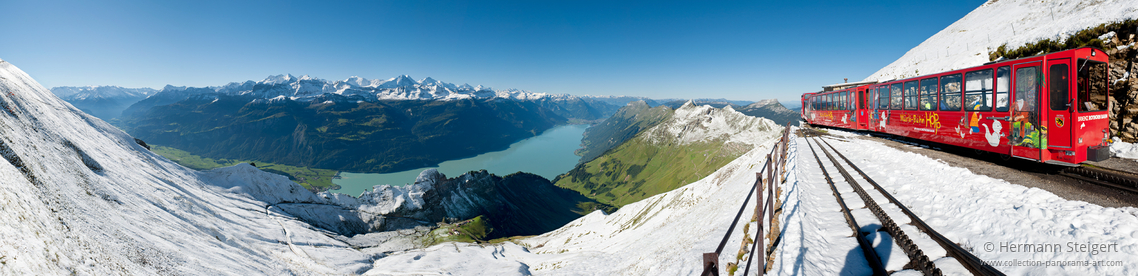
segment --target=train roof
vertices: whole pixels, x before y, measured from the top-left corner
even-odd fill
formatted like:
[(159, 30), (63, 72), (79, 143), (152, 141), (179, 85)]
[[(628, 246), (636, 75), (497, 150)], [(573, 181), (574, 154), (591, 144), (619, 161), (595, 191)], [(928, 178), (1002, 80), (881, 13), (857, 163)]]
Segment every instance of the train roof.
[(833, 91), (836, 90), (840, 90), (845, 88), (877, 83), (877, 80), (871, 81), (866, 81), (847, 83), (835, 84), (823, 86), (823, 92)]

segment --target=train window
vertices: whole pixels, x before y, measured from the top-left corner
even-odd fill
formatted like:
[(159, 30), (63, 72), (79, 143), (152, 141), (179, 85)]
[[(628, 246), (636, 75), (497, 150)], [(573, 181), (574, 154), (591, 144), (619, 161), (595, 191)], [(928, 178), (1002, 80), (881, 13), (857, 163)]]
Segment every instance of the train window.
[(1093, 111), (1100, 111), (1106, 109), (1107, 105), (1107, 90), (1108, 72), (1106, 63), (1083, 59), (1079, 59), (1077, 66), (1078, 70), (1077, 74), (1078, 92), (1078, 107), (1080, 112)]
[(937, 78), (934, 77), (921, 80), (919, 109), (925, 111), (936, 110), (937, 98), (937, 87), (938, 85)]
[(840, 92), (838, 93), (831, 94), (831, 100), (832, 110), (839, 110), (840, 108)]
[(1055, 64), (1050, 66), (1049, 71), (1049, 105), (1051, 110), (1068, 110), (1069, 96), (1069, 87), (1070, 83), (1069, 74), (1069, 64)]
[[(1038, 101), (1037, 97), (1041, 79), (1041, 74), (1038, 66), (1028, 67), (1017, 68), (1016, 73), (1016, 81), (1015, 90), (1016, 88), (1015, 101), (1012, 108), (1018, 113), (1027, 112), (1033, 114), (1037, 109), (1036, 105)], [(1029, 115), (1029, 122), (1034, 122), (1034, 115)]]
[(834, 94), (834, 102), (835, 110), (841, 110), (843, 109), (842, 104), (842, 93), (840, 92), (838, 92)]
[(850, 100), (849, 96), (850, 92), (848, 91), (846, 92), (842, 92), (842, 98), (838, 101), (841, 101), (839, 105), (841, 108), (841, 110), (849, 110), (850, 108)]
[(827, 105), (826, 109), (829, 110), (834, 110), (834, 94), (827, 94), (827, 99), (826, 97), (827, 104), (825, 105)]
[(840, 92), (836, 92), (838, 93), (832, 94), (832, 102), (833, 110), (840, 110), (840, 103), (841, 105), (840, 96)]
[(882, 86), (877, 89), (879, 98), (878, 99), (878, 109), (888, 109), (889, 107), (889, 95), (888, 86)]
[(941, 77), (940, 111), (960, 111), (961, 107), (960, 103), (961, 97), (961, 82), (962, 74), (955, 74)]
[(904, 106), (905, 110), (917, 110), (918, 88), (918, 81), (914, 81), (905, 82), (905, 89), (904, 94), (905, 102)]
[(868, 97), (866, 97), (867, 90), (864, 90), (857, 93), (858, 96), (857, 99), (858, 106), (857, 104), (857, 109), (865, 109), (865, 104), (868, 99)]
[(965, 73), (965, 95), (964, 108), (968, 111), (991, 111), (991, 100), (993, 89), (992, 83), (993, 79), (993, 69), (986, 69), (984, 70), (974, 71)]
[[(866, 90), (862, 93), (862, 94), (864, 98), (865, 98), (863, 102), (867, 106), (869, 106), (869, 109), (873, 109), (876, 106), (874, 102), (877, 98), (876, 93), (876, 88), (871, 88)], [(860, 108), (865, 108), (865, 105)]]
[(891, 97), (890, 105), (890, 109), (894, 110), (898, 110), (902, 109), (902, 86), (899, 82), (898, 84), (892, 84), (890, 87), (890, 99)]
[(997, 76), (995, 89), (996, 87), (996, 108), (998, 112), (1004, 112), (1008, 111), (1009, 98), (1008, 94), (1010, 90), (1010, 69), (1008, 66), (1004, 66), (997, 69), (996, 74)]

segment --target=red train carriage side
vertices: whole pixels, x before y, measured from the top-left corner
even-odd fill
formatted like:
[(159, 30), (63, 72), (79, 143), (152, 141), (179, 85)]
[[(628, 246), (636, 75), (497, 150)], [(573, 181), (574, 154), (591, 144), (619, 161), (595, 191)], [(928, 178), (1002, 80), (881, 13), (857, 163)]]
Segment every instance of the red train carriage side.
[(1086, 161), (1101, 161), (1109, 157), (1107, 149), (1109, 134), (1108, 101), (1108, 57), (1101, 49), (1080, 48), (1038, 56), (992, 63), (980, 66), (905, 79), (861, 84), (835, 91), (821, 92), (803, 97), (813, 109), (803, 111), (808, 123), (843, 128), (872, 131), (999, 153), (1040, 162), (1070, 165)]
[(804, 106), (804, 116), (808, 123), (850, 129), (866, 130), (868, 125), (867, 119), (869, 114), (864, 101), (866, 91), (864, 85), (875, 82), (861, 82), (857, 83), (847, 83), (824, 86), (825, 91), (810, 94)]
[(800, 117), (804, 119), (804, 121), (808, 113), (811, 109), (809, 107), (811, 97), (816, 93), (804, 93), (801, 98), (800, 113)]

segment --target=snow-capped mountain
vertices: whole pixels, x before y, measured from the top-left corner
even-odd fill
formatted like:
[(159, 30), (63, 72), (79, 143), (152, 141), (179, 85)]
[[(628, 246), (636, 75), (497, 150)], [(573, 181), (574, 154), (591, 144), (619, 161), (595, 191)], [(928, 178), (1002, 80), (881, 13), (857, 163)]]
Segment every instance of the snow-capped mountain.
[(714, 140), (752, 145), (757, 141), (761, 141), (773, 129), (777, 129), (778, 125), (768, 119), (749, 116), (739, 112), (728, 106), (718, 109), (707, 105), (697, 106), (690, 101), (674, 111), (671, 118), (645, 131), (645, 139), (657, 143), (668, 141), (675, 141), (682, 145), (697, 142), (706, 142)]
[(459, 85), (439, 81), (429, 77), (417, 81), (406, 75), (384, 80), (371, 80), (356, 76), (342, 80), (330, 81), (305, 75), (298, 77), (288, 74), (270, 76), (260, 81), (235, 82), (219, 87), (212, 87), (216, 92), (229, 95), (251, 96), (262, 99), (270, 99), (282, 96), (294, 100), (307, 100), (326, 94), (334, 94), (342, 96), (356, 96), (366, 101), (381, 100), (445, 100), (498, 98), (525, 99), (538, 99), (550, 97), (564, 97), (568, 95), (555, 95), (514, 89), (498, 90), (483, 86)]
[(86, 86), (84, 87), (55, 87), (51, 89), (51, 92), (85, 112), (105, 120), (109, 120), (120, 116), (122, 112), (132, 104), (158, 92), (159, 91), (151, 88), (125, 88), (117, 86)]
[(866, 78), (865, 81), (898, 79), (982, 65), (989, 61), (988, 53), (1003, 45), (1011, 49), (1043, 39), (1064, 40), (1078, 31), (1105, 23), (1118, 22), (1128, 19), (1138, 18), (1138, 2), (1131, 0), (1083, 0), (1061, 1), (1009, 0), (991, 0), (910, 50), (897, 60)]
[(747, 115), (766, 118), (771, 120), (780, 125), (784, 125), (789, 122), (797, 121), (800, 116), (797, 112), (789, 109), (785, 106), (775, 99), (766, 99), (744, 106), (738, 108), (737, 111)]
[(62, 87), (55, 87), (51, 88), (51, 92), (66, 101), (96, 99), (101, 98), (105, 99), (118, 98), (144, 98), (159, 91), (152, 88), (127, 88), (116, 86), (84, 86), (80, 87), (70, 86), (64, 86)]

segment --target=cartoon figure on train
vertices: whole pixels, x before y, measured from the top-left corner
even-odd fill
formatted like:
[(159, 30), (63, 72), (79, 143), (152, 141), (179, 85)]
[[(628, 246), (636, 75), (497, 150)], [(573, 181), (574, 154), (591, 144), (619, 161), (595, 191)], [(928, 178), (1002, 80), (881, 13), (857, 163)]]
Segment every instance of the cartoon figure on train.
[(1011, 137), (1009, 137), (1010, 145), (1033, 148), (1046, 148), (1046, 144), (1047, 130), (1045, 126), (1038, 128), (1031, 122), (1036, 121), (1036, 111), (1034, 90), (1027, 93), (1018, 93), (1011, 119), (1012, 128)]

